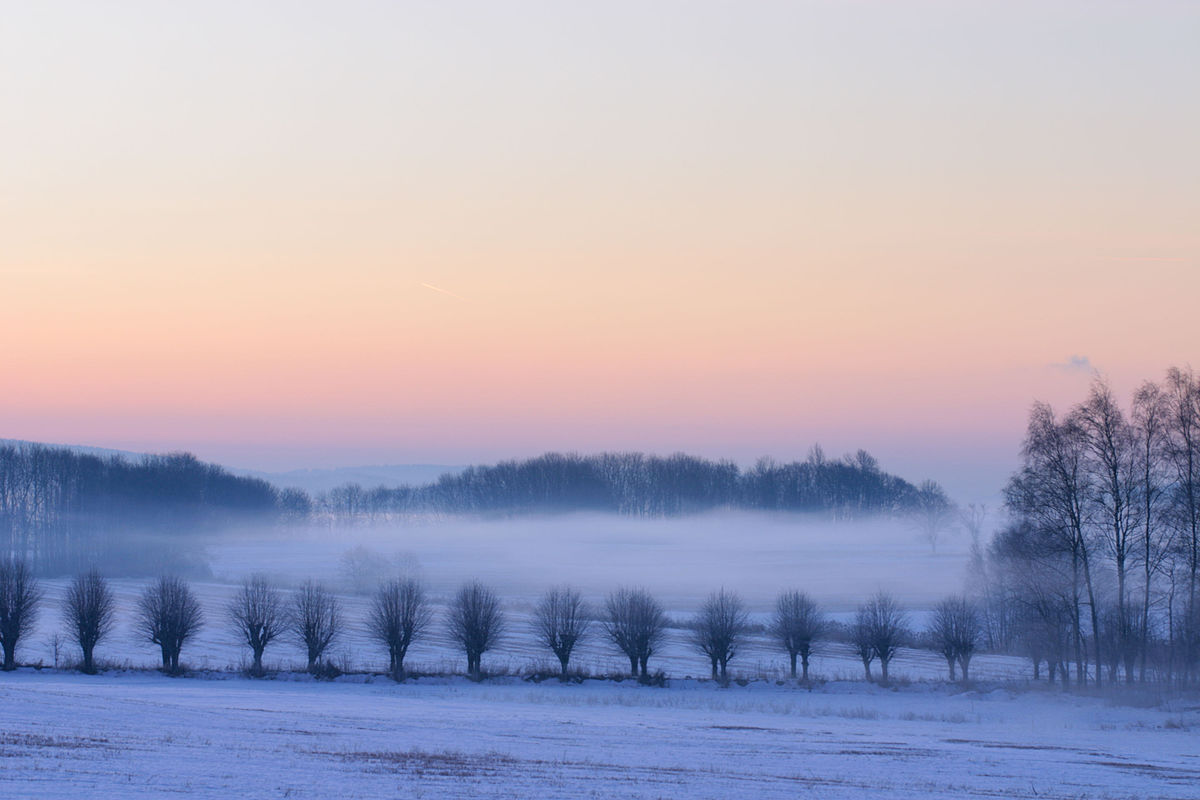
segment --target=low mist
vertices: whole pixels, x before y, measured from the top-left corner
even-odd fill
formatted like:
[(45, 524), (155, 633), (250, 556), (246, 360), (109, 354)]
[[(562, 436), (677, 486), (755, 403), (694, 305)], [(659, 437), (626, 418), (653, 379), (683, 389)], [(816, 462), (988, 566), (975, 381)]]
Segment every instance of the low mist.
[(717, 512), (682, 518), (649, 520), (601, 514), (562, 514), (499, 520), (459, 519), (346, 528), (240, 529), (210, 540), (204, 550), (214, 579), (235, 582), (252, 572), (264, 572), (287, 584), (312, 577), (333, 582), (348, 590), (367, 589), (379, 579), (399, 573), (418, 574), (435, 594), (447, 594), (467, 579), (479, 578), (511, 600), (531, 599), (553, 584), (569, 583), (596, 598), (621, 585), (644, 585), (674, 609), (687, 610), (720, 586), (737, 591), (752, 607), (764, 610), (784, 588), (800, 588), (818, 598), (832, 610), (849, 610), (880, 588), (915, 606), (929, 606), (945, 595), (962, 590), (967, 554), (966, 537), (950, 535), (933, 551), (913, 527), (895, 519), (834, 522), (818, 515)]

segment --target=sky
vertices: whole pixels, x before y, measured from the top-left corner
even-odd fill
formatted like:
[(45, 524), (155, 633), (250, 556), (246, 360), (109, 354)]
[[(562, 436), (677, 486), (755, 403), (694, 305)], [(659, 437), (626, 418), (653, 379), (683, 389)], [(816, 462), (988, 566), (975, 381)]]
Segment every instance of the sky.
[(865, 448), (905, 477), (939, 479), (963, 500), (993, 496), (1015, 464), (1027, 412), (1035, 398), (1065, 406), (1082, 398), (1096, 369), (1125, 396), (1141, 381), (1194, 361), (1200, 336), (1200, 4), (1192, 2), (613, 2), (65, 3), (4, 3), (0, 39), (0, 437), (156, 451), (185, 449), (235, 467), (278, 469), (381, 463), (472, 463), (560, 450), (635, 449), (734, 458), (803, 458), (815, 441), (833, 454)]

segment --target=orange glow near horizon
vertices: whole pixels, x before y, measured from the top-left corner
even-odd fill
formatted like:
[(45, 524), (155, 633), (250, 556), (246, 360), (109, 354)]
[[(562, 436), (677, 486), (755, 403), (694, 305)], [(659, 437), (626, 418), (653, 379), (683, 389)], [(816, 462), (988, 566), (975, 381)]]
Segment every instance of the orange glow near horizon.
[(1199, 13), (1184, 4), (1157, 18), (1078, 6), (972, 9), (935, 3), (908, 11), (881, 4), (867, 20), (840, 4), (765, 4), (754, 10), (704, 3), (637, 11), (620, 3), (594, 13), (540, 5), (533, 28), (480, 3), (465, 18), (443, 9), (355, 3), (278, 18), (217, 3), (192, 18), (162, 7), (124, 18), (77, 4), (62, 19), (37, 8), (20, 9), (0, 36), (0, 153), (0, 436), (137, 449), (194, 449), (203, 457), (251, 466), (487, 460), (553, 449), (689, 450), (712, 456), (801, 458), (812, 442), (913, 456), (936, 478), (968, 457), (993, 461), (1014, 455), (1028, 404), (1036, 397), (1066, 404), (1085, 391), (1089, 370), (1055, 366), (1082, 355), (1124, 391), (1194, 359), (1200, 335), (1200, 174), (1197, 94)]

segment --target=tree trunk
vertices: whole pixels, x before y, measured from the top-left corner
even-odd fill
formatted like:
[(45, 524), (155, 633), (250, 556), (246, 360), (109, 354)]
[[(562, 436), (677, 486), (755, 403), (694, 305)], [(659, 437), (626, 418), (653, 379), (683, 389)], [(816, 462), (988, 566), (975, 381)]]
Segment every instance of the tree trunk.
[(1079, 542), (1075, 541), (1072, 548), (1072, 629), (1077, 682), (1084, 686), (1086, 679), (1084, 661), (1084, 654), (1083, 639), (1081, 627), (1082, 616), (1080, 607)]
[(1143, 478), (1144, 502), (1144, 583), (1142, 617), (1140, 680), (1144, 684), (1146, 680), (1149, 643), (1149, 625), (1150, 595), (1152, 575), (1152, 495), (1149, 490), (1152, 480), (1149, 466), (1151, 462), (1150, 448), (1148, 444), (1145, 458), (1146, 468)]
[(797, 652), (789, 652), (790, 660), (790, 675), (793, 680), (797, 677)]
[(1094, 649), (1096, 668), (1095, 682), (1096, 688), (1100, 688), (1102, 684), (1101, 674), (1102, 656), (1098, 609), (1096, 603), (1089, 562), (1085, 549), (1083, 555), (1083, 562), (1085, 581), (1089, 601), (1094, 643)]
[(15, 643), (5, 643), (3, 646), (4, 654), (3, 671), (11, 671), (16, 668), (15, 661)]
[(948, 665), (949, 677), (949, 681), (952, 682), (956, 681), (955, 660), (953, 656), (947, 656), (946, 658)]

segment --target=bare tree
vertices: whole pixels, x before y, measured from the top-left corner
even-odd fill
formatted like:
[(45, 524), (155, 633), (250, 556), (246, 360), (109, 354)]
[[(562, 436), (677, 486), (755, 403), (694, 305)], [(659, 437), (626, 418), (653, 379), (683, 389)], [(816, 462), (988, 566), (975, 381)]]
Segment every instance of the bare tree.
[(265, 649), (287, 627), (282, 605), (282, 598), (277, 588), (263, 575), (255, 575), (246, 580), (227, 608), (227, 613), (236, 636), (251, 649), (253, 656), (251, 674), (260, 676), (264, 673), (262, 659)]
[(1137, 453), (1136, 464), (1140, 486), (1138, 500), (1140, 515), (1140, 534), (1137, 547), (1141, 568), (1142, 592), (1140, 630), (1140, 680), (1146, 681), (1151, 631), (1150, 617), (1152, 602), (1152, 587), (1170, 553), (1171, 530), (1164, 522), (1169, 481), (1168, 470), (1168, 426), (1170, 414), (1166, 396), (1160, 386), (1148, 380), (1135, 392), (1131, 416)]
[(340, 572), (350, 593), (362, 595), (366, 594), (381, 581), (388, 571), (386, 557), (381, 553), (360, 545), (344, 552), (339, 561)]
[(749, 617), (744, 605), (738, 595), (722, 589), (710, 594), (691, 623), (691, 641), (696, 648), (710, 659), (713, 679), (728, 680), (728, 662), (735, 656), (742, 645), (749, 625)]
[(890, 662), (908, 637), (907, 616), (893, 597), (887, 593), (879, 592), (871, 598), (861, 610), (865, 615), (865, 620), (868, 627), (870, 641), (875, 656), (879, 658), (883, 684), (888, 684), (888, 670)]
[(969, 665), (982, 637), (982, 625), (976, 606), (965, 597), (957, 596), (944, 599), (935, 607), (929, 632), (934, 645), (947, 661), (950, 681), (956, 681), (955, 665), (961, 666), (963, 681), (969, 680)]
[(801, 659), (803, 680), (808, 681), (809, 661), (814, 641), (824, 636), (828, 629), (828, 622), (817, 603), (806, 594), (798, 591), (791, 591), (781, 594), (777, 599), (775, 612), (769, 632), (789, 655), (791, 677), (795, 680), (797, 673), (797, 656)]
[(1135, 554), (1134, 541), (1140, 530), (1141, 471), (1138, 466), (1137, 434), (1127, 420), (1109, 385), (1097, 378), (1092, 384), (1088, 398), (1074, 412), (1087, 446), (1085, 465), (1091, 476), (1092, 491), (1088, 499), (1097, 541), (1103, 544), (1102, 552), (1111, 557), (1117, 580), (1116, 617), (1109, 626), (1110, 660), (1124, 663), (1127, 683), (1132, 681), (1139, 640), (1134, 634), (1136, 624), (1128, 596), (1129, 570)]
[(854, 621), (850, 625), (848, 633), (851, 646), (863, 665), (866, 680), (869, 682), (873, 680), (871, 672), (871, 664), (876, 656), (870, 615), (866, 606), (861, 606), (857, 609)]
[(145, 590), (139, 600), (136, 623), (136, 627), (140, 634), (161, 648), (163, 671), (175, 673), (179, 671), (179, 658), (183, 646), (203, 625), (203, 615), (200, 605), (186, 582), (176, 576), (163, 576)]
[(80, 646), (83, 658), (82, 671), (91, 674), (95, 672), (93, 652), (96, 646), (114, 628), (116, 613), (116, 599), (106, 580), (95, 568), (88, 572), (77, 575), (67, 589), (63, 599), (62, 612), (71, 639)]
[[(1086, 441), (1078, 418), (1072, 415), (1060, 421), (1048, 404), (1035, 403), (1030, 414), (1027, 433), (1022, 449), (1023, 467), (1010, 480), (1005, 490), (1006, 504), (1015, 517), (1027, 524), (1034, 535), (1044, 540), (1033, 551), (1057, 561), (1060, 554), (1068, 555), (1072, 635), (1077, 681), (1082, 685), (1087, 679), (1087, 658), (1082, 620), (1084, 606), (1089, 607), (1092, 632), (1100, 629), (1093, 565), (1095, 544), (1087, 534), (1089, 496), (1094, 492), (1086, 465), (1088, 455)], [(1092, 636), (1096, 663), (1102, 663), (1100, 637)], [(1100, 675), (1098, 670), (1095, 679), (1099, 687)]]
[(983, 536), (983, 531), (987, 514), (987, 507), (983, 504), (970, 503), (965, 507), (960, 509), (958, 513), (958, 522), (962, 529), (968, 534), (970, 551), (970, 559), (968, 567), (970, 579), (975, 582), (981, 589), (987, 585), (986, 558)]
[(551, 650), (558, 659), (561, 666), (561, 676), (566, 679), (570, 656), (576, 645), (586, 637), (590, 626), (589, 609), (578, 592), (570, 587), (564, 586), (548, 590), (539, 601), (534, 613), (533, 627), (538, 642)]
[(603, 627), (608, 637), (629, 659), (633, 676), (647, 675), (649, 659), (665, 640), (666, 618), (662, 606), (644, 589), (622, 588), (610, 594), (606, 601)]
[(387, 649), (389, 654), (389, 672), (397, 679), (404, 674), (404, 659), (411, 644), (425, 632), (432, 620), (432, 612), (428, 605), (422, 585), (414, 578), (392, 580), (378, 587), (374, 595), (368, 617), (367, 625), (370, 635)]
[(913, 523), (924, 540), (929, 543), (932, 552), (936, 553), (938, 544), (945, 533), (951, 529), (956, 513), (954, 505), (939, 484), (931, 480), (926, 480), (921, 483), (917, 490), (915, 506), (913, 513)]
[(1165, 388), (1169, 413), (1167, 451), (1173, 469), (1172, 515), (1178, 535), (1177, 548), (1184, 567), (1182, 571), (1186, 577), (1185, 602), (1181, 638), (1182, 650), (1181, 657), (1185, 683), (1191, 679), (1200, 643), (1200, 604), (1197, 599), (1200, 588), (1200, 378), (1189, 369), (1172, 368), (1168, 373)]
[(469, 674), (476, 677), (481, 676), (481, 659), (483, 654), (497, 645), (503, 632), (505, 622), (499, 599), (492, 590), (475, 581), (462, 586), (454, 598), (448, 613), (448, 629), (452, 639), (462, 647), (467, 657), (467, 669)]
[(1075, 639), (1077, 585), (1072, 554), (1057, 537), (1049, 537), (1029, 520), (1018, 519), (998, 532), (990, 549), (994, 572), (1013, 600), (1015, 639), (1033, 661), (1034, 679), (1038, 678), (1039, 662), (1046, 660), (1049, 682), (1059, 675), (1065, 689), (1070, 681), (1068, 666)]
[(326, 651), (341, 633), (342, 626), (341, 605), (337, 598), (320, 583), (308, 580), (293, 592), (288, 622), (292, 637), (305, 649), (307, 658), (307, 670), (313, 671)]
[(38, 605), (42, 597), (42, 592), (27, 563), (23, 560), (11, 559), (0, 561), (0, 645), (4, 654), (3, 669), (8, 672), (16, 668), (15, 654), (18, 641), (32, 631), (36, 618)]
[(934, 609), (934, 613), (930, 625), (929, 633), (932, 645), (947, 660), (949, 679), (952, 683), (957, 680), (956, 670), (957, 658), (957, 638), (955, 609), (956, 599), (950, 598), (940, 602)]

